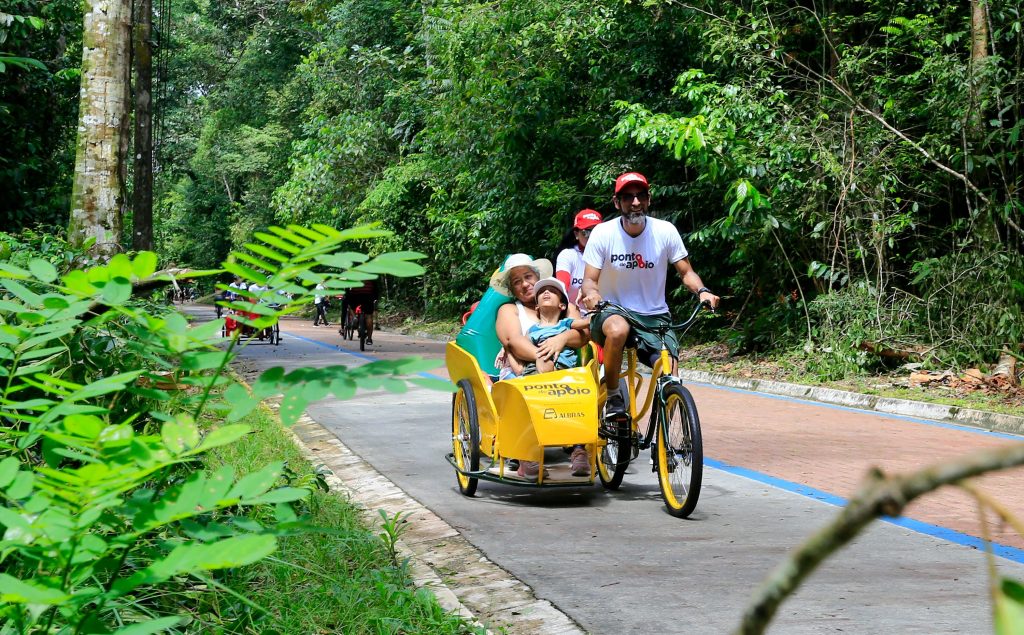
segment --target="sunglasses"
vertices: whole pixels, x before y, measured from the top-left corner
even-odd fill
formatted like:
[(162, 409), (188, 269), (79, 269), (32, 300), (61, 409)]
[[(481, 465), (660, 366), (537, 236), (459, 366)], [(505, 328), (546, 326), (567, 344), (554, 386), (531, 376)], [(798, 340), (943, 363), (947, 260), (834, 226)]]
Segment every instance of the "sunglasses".
[(647, 202), (650, 198), (649, 191), (641, 191), (634, 193), (621, 193), (616, 196), (622, 202), (631, 203), (635, 198), (642, 202)]
[(579, 233), (582, 237), (589, 237), (592, 231), (592, 229), (578, 229), (578, 228), (574, 230)]

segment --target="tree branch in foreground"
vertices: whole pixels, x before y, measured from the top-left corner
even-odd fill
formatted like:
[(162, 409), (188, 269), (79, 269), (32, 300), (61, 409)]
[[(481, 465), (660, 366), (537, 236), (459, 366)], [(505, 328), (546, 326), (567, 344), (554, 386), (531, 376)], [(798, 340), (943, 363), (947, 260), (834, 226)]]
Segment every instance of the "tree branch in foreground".
[(989, 472), (1024, 465), (1024, 442), (1004, 447), (976, 452), (952, 461), (936, 464), (911, 474), (887, 477), (877, 468), (870, 471), (858, 492), (834, 520), (808, 539), (774, 570), (755, 593), (735, 634), (750, 635), (763, 633), (783, 601), (830, 555), (849, 542), (874, 519), (883, 516), (898, 516), (911, 501), (944, 485), (955, 484), (962, 480)]

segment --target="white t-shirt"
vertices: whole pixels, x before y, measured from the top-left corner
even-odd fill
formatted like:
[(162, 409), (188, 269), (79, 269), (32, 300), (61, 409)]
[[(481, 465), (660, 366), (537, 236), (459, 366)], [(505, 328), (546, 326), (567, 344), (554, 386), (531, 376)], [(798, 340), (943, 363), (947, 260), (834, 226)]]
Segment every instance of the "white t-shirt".
[(599, 292), (604, 299), (621, 305), (643, 315), (667, 313), (668, 307), (665, 298), (665, 285), (669, 266), (687, 257), (688, 253), (675, 226), (669, 222), (648, 216), (643, 232), (637, 237), (632, 237), (623, 229), (619, 218), (604, 222), (593, 229), (583, 256), (584, 263), (601, 269)]
[(570, 283), (567, 288), (568, 296), (568, 300), (570, 304), (576, 304), (583, 280), (585, 268), (585, 264), (583, 258), (583, 254), (577, 245), (571, 248), (563, 249), (558, 255), (556, 261), (555, 271), (567, 271), (570, 276)]

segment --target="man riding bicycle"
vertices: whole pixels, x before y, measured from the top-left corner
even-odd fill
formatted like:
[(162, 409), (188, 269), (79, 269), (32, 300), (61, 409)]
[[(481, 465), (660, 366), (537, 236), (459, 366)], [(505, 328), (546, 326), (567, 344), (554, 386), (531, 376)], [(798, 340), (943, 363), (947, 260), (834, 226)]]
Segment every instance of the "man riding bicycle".
[(372, 336), (374, 329), (374, 317), (376, 304), (379, 296), (376, 280), (366, 280), (362, 286), (347, 290), (342, 300), (341, 327), (338, 333), (343, 333), (349, 310), (355, 312), (359, 310), (365, 315), (366, 333), (366, 343), (373, 345)]
[[(664, 293), (668, 266), (673, 266), (686, 287), (714, 309), (720, 299), (708, 289), (691, 266), (679, 232), (673, 224), (647, 215), (650, 202), (648, 181), (641, 173), (627, 172), (616, 178), (613, 203), (622, 216), (594, 226), (583, 256), (585, 270), (581, 294), (583, 307), (593, 311), (601, 300), (611, 301), (630, 311), (639, 322), (653, 326), (672, 323)], [(591, 332), (593, 340), (604, 347), (604, 379), (608, 396), (605, 407), (605, 418), (620, 419), (626, 416), (625, 399), (618, 388), (623, 352), (628, 342), (637, 346), (640, 360), (651, 365), (660, 354), (661, 342), (657, 337), (639, 330), (634, 332), (623, 316), (611, 310), (603, 310), (592, 319)], [(669, 352), (673, 359), (678, 358), (678, 343), (673, 332), (668, 335)]]

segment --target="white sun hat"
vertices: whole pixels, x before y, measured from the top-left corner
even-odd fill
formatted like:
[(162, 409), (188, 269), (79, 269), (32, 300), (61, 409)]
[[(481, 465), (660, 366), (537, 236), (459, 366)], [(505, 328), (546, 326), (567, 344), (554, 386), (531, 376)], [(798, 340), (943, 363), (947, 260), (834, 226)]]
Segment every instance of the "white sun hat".
[(527, 254), (517, 253), (507, 257), (502, 267), (493, 274), (490, 280), (490, 286), (503, 294), (511, 297), (513, 295), (508, 285), (509, 274), (513, 268), (525, 266), (531, 267), (540, 279), (552, 277), (553, 271), (552, 263), (546, 259), (534, 259)]

